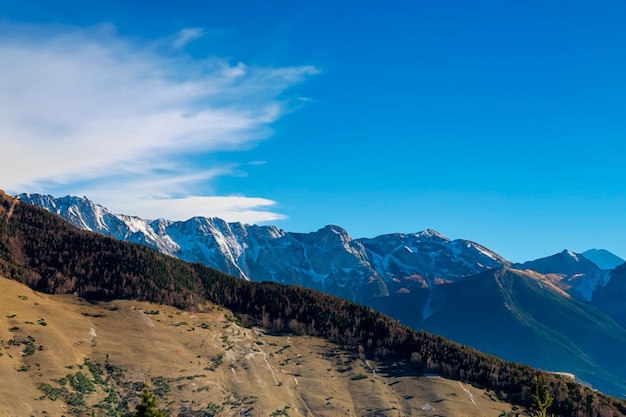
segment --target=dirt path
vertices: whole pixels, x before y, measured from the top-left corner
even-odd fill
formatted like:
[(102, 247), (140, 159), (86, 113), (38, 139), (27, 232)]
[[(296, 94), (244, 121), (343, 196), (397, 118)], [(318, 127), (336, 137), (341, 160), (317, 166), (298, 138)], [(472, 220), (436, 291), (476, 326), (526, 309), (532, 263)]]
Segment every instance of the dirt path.
[(271, 372), (277, 386), (281, 385), (280, 384), (279, 381), (278, 381), (273, 369), (272, 368), (268, 360), (266, 355), (263, 355), (263, 357), (267, 365), (267, 366)]
[(474, 405), (478, 405), (477, 404), (473, 395), (468, 389), (464, 387), (462, 383), (460, 381), (458, 382), (461, 387), (469, 397), (471, 401)]
[(142, 317), (151, 328), (155, 331), (157, 330), (154, 324), (151, 319), (147, 316), (143, 310), (139, 310), (140, 313)]

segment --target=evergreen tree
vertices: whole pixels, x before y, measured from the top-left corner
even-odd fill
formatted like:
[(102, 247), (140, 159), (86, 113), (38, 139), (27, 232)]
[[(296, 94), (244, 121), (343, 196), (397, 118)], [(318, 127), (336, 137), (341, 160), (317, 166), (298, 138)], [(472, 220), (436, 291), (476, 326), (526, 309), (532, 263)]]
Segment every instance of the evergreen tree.
[(539, 417), (547, 417), (547, 409), (553, 404), (553, 399), (544, 381), (543, 375), (540, 372), (535, 379), (535, 386), (536, 408), (535, 415)]
[(136, 406), (136, 412), (132, 414), (132, 417), (165, 417), (165, 413), (157, 408), (157, 397), (152, 393), (148, 384), (145, 384), (142, 392), (139, 396), (141, 399), (141, 403)]

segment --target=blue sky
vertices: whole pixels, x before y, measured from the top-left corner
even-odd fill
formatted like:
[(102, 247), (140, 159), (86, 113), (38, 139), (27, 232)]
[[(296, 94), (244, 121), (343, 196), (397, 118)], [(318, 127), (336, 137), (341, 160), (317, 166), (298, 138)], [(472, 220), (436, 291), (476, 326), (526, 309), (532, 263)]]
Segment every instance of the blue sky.
[(217, 216), (227, 220), (276, 225), (289, 231), (310, 232), (331, 223), (342, 226), (355, 238), (395, 232), (412, 233), (431, 227), (450, 237), (478, 241), (513, 262), (547, 256), (567, 248), (577, 252), (602, 247), (626, 258), (626, 183), (621, 145), (626, 136), (626, 1), (353, 1), (94, 1), (0, 1), (0, 177), (7, 192), (85, 195), (116, 212), (151, 218), (185, 219), (194, 215)]

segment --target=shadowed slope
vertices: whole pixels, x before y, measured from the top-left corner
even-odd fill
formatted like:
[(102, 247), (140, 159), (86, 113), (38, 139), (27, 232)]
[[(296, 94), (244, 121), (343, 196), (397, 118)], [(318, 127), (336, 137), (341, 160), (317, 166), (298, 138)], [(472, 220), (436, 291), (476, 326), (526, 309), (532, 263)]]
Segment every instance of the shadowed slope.
[[(424, 295), (398, 295), (390, 299), (391, 303), (379, 306), (381, 310), (416, 328), (421, 328), (507, 359), (524, 363), (551, 371), (560, 371), (576, 374), (578, 378), (598, 389), (620, 395), (626, 391), (626, 365), (621, 357), (626, 348), (626, 331), (602, 312), (590, 305), (575, 299), (556, 287), (543, 275), (530, 271), (521, 271), (507, 268), (485, 272), (457, 283), (437, 287), (428, 298)], [(421, 313), (428, 301), (431, 305), (432, 314), (425, 318)], [(413, 311), (401, 311), (395, 306), (412, 305)]]
[(623, 327), (626, 328), (626, 264), (622, 264), (611, 271), (609, 280), (605, 287), (603, 288), (594, 295), (593, 302), (598, 308), (605, 312)]

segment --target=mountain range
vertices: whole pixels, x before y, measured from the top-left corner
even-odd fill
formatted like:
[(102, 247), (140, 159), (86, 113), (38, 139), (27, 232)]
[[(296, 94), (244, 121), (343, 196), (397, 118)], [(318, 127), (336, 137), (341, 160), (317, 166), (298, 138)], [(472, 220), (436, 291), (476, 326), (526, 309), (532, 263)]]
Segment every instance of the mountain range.
[(121, 240), (146, 245), (166, 254), (186, 261), (202, 263), (234, 276), (255, 281), (271, 281), (305, 286), (355, 301), (367, 303), (377, 298), (396, 293), (405, 293), (446, 283), (451, 283), (490, 269), (508, 267), (522, 270), (529, 269), (544, 274), (559, 287), (573, 296), (602, 308), (604, 303), (595, 302), (594, 295), (599, 295), (611, 279), (614, 269), (626, 261), (605, 250), (591, 249), (579, 255), (566, 249), (560, 253), (535, 260), (513, 264), (493, 251), (473, 241), (461, 239), (451, 240), (432, 229), (410, 234), (387, 234), (372, 238), (354, 239), (342, 227), (330, 225), (312, 233), (292, 233), (273, 226), (264, 226), (230, 223), (218, 218), (195, 217), (185, 221), (174, 221), (162, 219), (148, 220), (133, 216), (117, 214), (85, 197), (68, 196), (60, 198), (37, 194), (22, 194), (17, 197), (22, 201), (42, 207), (58, 215), (80, 229), (91, 231)]
[[(485, 390), (486, 396), (513, 404), (512, 416), (527, 412), (523, 408), (537, 406), (537, 395), (553, 397), (549, 412), (559, 416), (581, 417), (586, 416), (610, 417), (626, 415), (626, 402), (578, 385), (564, 375), (542, 372), (517, 362), (509, 362), (426, 332), (413, 330), (371, 308), (300, 286), (250, 281), (233, 277), (198, 263), (189, 263), (160, 253), (151, 248), (78, 229), (45, 210), (0, 193), (0, 274), (47, 294), (64, 294), (69, 305), (52, 309), (53, 299), (23, 290), (2, 288), (13, 293), (12, 302), (2, 303), (0, 368), (9, 373), (16, 372), (25, 391), (9, 390), (17, 396), (11, 403), (0, 399), (0, 408), (17, 402), (28, 408), (34, 387), (44, 393), (37, 401), (61, 401), (68, 414), (83, 415), (77, 408), (96, 401), (99, 407), (113, 406), (137, 389), (134, 381), (175, 382), (178, 390), (188, 390), (183, 399), (202, 388), (195, 383), (214, 380), (210, 376), (188, 374), (197, 365), (215, 369), (221, 357), (207, 356), (221, 351), (231, 373), (233, 378), (207, 398), (222, 398), (222, 407), (245, 406), (244, 415), (250, 415), (247, 400), (238, 396), (234, 405), (222, 389), (237, 389), (239, 373), (259, 372), (251, 399), (254, 403), (263, 392), (262, 382), (273, 380), (279, 388), (257, 404), (272, 407), (271, 401), (289, 398), (289, 403), (271, 415), (335, 415), (333, 398), (313, 397), (310, 390), (321, 383), (320, 391), (334, 379), (342, 379), (347, 390), (365, 389), (365, 396), (389, 396), (386, 400), (357, 405), (362, 409), (356, 415), (380, 416), (421, 415), (434, 409), (417, 408), (407, 412), (413, 394), (399, 399), (392, 389), (374, 383), (379, 373), (411, 379), (421, 377), (447, 378)], [(299, 378), (298, 365), (301, 356), (285, 357), (287, 346), (274, 350), (272, 343), (256, 338), (256, 330), (286, 337), (298, 335), (323, 338), (342, 349), (347, 354), (325, 353), (310, 345), (301, 345), (302, 360), (321, 354), (336, 358), (326, 372), (352, 372), (357, 357), (372, 375), (365, 386), (356, 383), (369, 377), (362, 371), (348, 380), (328, 375), (305, 379), (309, 390), (297, 391), (298, 382), (284, 379), (287, 374)], [(519, 307), (516, 316), (524, 316), (524, 291), (534, 292), (548, 300), (542, 290), (546, 284), (541, 280), (529, 280), (519, 287), (519, 274), (531, 274), (506, 267), (488, 269), (486, 282), (501, 283), (495, 287), (510, 295), (508, 309)], [(180, 375), (157, 378), (166, 370), (153, 368), (150, 361), (170, 355), (185, 355), (185, 350), (174, 347), (177, 333), (194, 355), (184, 362), (179, 361), (169, 370)], [(179, 415), (236, 415), (219, 411), (220, 405), (191, 401)], [(186, 309), (185, 315), (164, 307), (165, 316), (146, 317), (159, 314), (160, 306), (145, 306), (146, 310), (136, 315), (131, 304), (117, 304), (114, 300), (146, 301)], [(228, 330), (220, 334), (191, 337), (188, 333), (215, 326)], [(248, 365), (246, 349), (275, 355)], [(224, 312), (224, 320), (204, 322), (205, 316), (195, 316), (194, 312)], [(481, 274), (434, 287), (445, 288), (480, 281)], [(433, 405), (459, 394), (446, 388)], [(342, 394), (339, 407), (349, 412), (350, 399)], [(484, 409), (479, 399), (471, 401), (476, 416)], [(137, 333), (135, 328), (151, 324), (153, 333)], [(10, 384), (6, 378), (0, 381), (0, 392), (6, 393)], [(91, 350), (97, 363), (79, 354)], [(107, 415), (104, 408), (92, 409), (96, 416)], [(526, 342), (527, 333), (516, 334), (519, 343)], [(323, 408), (312, 412), (310, 399)], [(154, 342), (147, 344), (133, 337), (145, 337)], [(164, 326), (175, 326), (181, 329), (165, 332)], [(53, 348), (45, 355), (50, 346), (66, 346), (70, 349)], [(468, 410), (444, 415), (467, 415)], [(90, 321), (75, 319), (78, 312)], [(108, 335), (101, 343), (96, 333)], [(428, 317), (435, 317), (443, 312), (439, 309)], [(86, 305), (99, 306), (99, 313)], [(66, 372), (66, 378), (51, 377)], [(386, 409), (377, 408), (385, 403), (391, 405)], [(277, 364), (285, 370), (273, 371)], [(414, 294), (399, 291), (398, 296)], [(268, 371), (260, 369), (265, 361)], [(100, 319), (111, 314), (110, 321)]]
[(57, 214), (79, 228), (111, 236), (119, 240), (147, 245), (163, 253), (190, 262), (199, 262), (240, 278), (257, 281), (271, 281), (305, 286), (355, 301), (364, 302), (393, 293), (455, 281), (491, 268), (506, 266), (510, 263), (497, 254), (474, 242), (463, 240), (451, 240), (432, 229), (412, 234), (390, 234), (368, 239), (354, 239), (341, 227), (330, 225), (311, 233), (291, 233), (273, 226), (246, 225), (241, 223), (229, 223), (217, 218), (194, 217), (186, 221), (147, 220), (132, 216), (116, 214), (84, 197), (68, 197), (58, 198), (35, 194), (21, 194), (19, 200), (37, 205)]
[(626, 291), (626, 266), (602, 269), (619, 263), (621, 259), (605, 251), (592, 250), (580, 255), (567, 250), (551, 256), (519, 264), (513, 264), (480, 244), (467, 240), (451, 240), (431, 229), (412, 234), (389, 234), (367, 239), (352, 239), (345, 230), (337, 226), (327, 226), (313, 233), (291, 233), (275, 227), (228, 223), (220, 219), (197, 217), (185, 221), (151, 220), (116, 214), (84, 197), (62, 197), (21, 194), (19, 198), (55, 213), (79, 228), (110, 236), (120, 240), (147, 245), (165, 254), (188, 261), (201, 263), (246, 280), (271, 281), (308, 287), (371, 306), (417, 329), (424, 329), (502, 357), (550, 370), (572, 373), (580, 380), (606, 392), (621, 396), (626, 393), (626, 372), (621, 355), (626, 347), (626, 309), (622, 301)]

